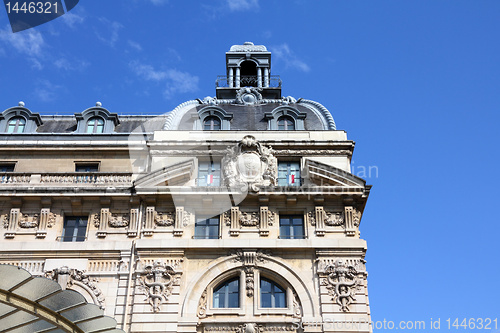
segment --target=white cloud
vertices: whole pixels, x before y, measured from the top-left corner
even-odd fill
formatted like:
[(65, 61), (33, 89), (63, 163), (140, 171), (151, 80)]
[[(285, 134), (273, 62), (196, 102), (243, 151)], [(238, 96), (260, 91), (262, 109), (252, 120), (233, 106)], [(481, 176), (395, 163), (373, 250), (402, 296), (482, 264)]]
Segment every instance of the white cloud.
[(71, 28), (73, 29), (75, 26), (75, 25), (83, 23), (85, 19), (84, 18), (84, 17), (78, 15), (71, 12), (66, 12), (62, 17), (63, 22)]
[(142, 51), (142, 46), (138, 43), (131, 40), (128, 40), (128, 42), (129, 46), (137, 50), (138, 51)]
[(71, 61), (66, 58), (63, 57), (54, 61), (54, 65), (59, 69), (66, 70), (66, 71), (75, 70), (82, 70), (88, 67), (89, 63), (85, 61), (81, 60), (77, 60)]
[(244, 11), (252, 9), (258, 9), (259, 5), (258, 0), (226, 0), (227, 5), (228, 5), (230, 10), (233, 11)]
[(98, 39), (107, 44), (113, 47), (119, 38), (119, 31), (124, 27), (121, 23), (114, 21), (110, 21), (104, 18), (100, 18), (99, 20), (102, 24), (98, 29), (96, 26), (95, 32)]
[(166, 85), (163, 93), (166, 98), (169, 98), (177, 93), (184, 93), (197, 91), (198, 87), (199, 78), (189, 73), (180, 71), (175, 69), (162, 70), (158, 70), (153, 67), (154, 66), (141, 64), (137, 62), (132, 62), (130, 65), (131, 69), (139, 76), (148, 81), (165, 82)]
[(34, 29), (30, 29), (16, 33), (12, 33), (10, 28), (8, 25), (4, 30), (0, 30), (0, 40), (9, 47), (13, 49), (19, 53), (25, 55), (30, 62), (32, 63), (32, 67), (38, 69), (42, 69), (43, 67), (39, 59), (43, 57), (43, 49), (45, 45), (45, 42), (42, 35), (38, 31)]
[(162, 5), (168, 3), (168, 0), (148, 0), (155, 5)]
[(61, 90), (63, 86), (52, 84), (50, 81), (46, 80), (41, 80), (37, 83), (37, 87), (35, 89), (34, 93), (35, 95), (40, 101), (45, 102), (50, 102), (56, 99), (58, 96), (57, 92)]
[(272, 51), (277, 60), (283, 61), (286, 67), (290, 67), (307, 73), (310, 69), (309, 65), (297, 58), (298, 57), (294, 54), (286, 43), (282, 44), (277, 46), (271, 47), (271, 51)]

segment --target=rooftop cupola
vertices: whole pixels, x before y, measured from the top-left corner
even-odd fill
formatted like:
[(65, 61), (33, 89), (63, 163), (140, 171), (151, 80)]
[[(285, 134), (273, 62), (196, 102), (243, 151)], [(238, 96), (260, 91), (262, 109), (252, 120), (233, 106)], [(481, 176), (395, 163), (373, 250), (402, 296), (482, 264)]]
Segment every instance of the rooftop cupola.
[(271, 54), (264, 45), (255, 45), (251, 42), (246, 42), (242, 45), (233, 45), (226, 54), (226, 76), (219, 76), (216, 82), (217, 98), (222, 99), (230, 99), (235, 98), (238, 90), (244, 87), (254, 87), (259, 89), (264, 99), (277, 99), (281, 98), (281, 81), (279, 76), (271, 75)]

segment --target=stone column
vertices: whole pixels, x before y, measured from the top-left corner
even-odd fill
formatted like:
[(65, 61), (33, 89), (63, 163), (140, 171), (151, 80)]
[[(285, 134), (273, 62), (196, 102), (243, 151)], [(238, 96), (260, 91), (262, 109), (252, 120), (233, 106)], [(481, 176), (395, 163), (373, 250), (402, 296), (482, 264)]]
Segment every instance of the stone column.
[(264, 87), (269, 87), (269, 70), (266, 66), (264, 69)]
[(229, 69), (229, 73), (228, 84), (230, 88), (233, 88), (234, 86), (234, 70), (231, 66)]
[(257, 76), (258, 86), (259, 88), (262, 87), (262, 68), (258, 67), (260, 68), (257, 68)]
[(240, 69), (238, 66), (236, 69), (236, 77), (235, 84), (236, 88), (240, 88)]

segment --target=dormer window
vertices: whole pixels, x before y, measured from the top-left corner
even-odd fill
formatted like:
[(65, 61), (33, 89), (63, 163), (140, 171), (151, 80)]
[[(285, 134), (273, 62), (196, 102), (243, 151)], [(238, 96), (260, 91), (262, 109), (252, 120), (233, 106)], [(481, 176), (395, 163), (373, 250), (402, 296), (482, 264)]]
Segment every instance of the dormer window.
[(278, 118), (277, 125), (278, 123), (278, 130), (285, 130), (283, 131), (291, 130), (295, 130), (295, 122), (293, 118), (289, 116), (280, 116), (282, 117)]
[(86, 133), (103, 133), (104, 131), (104, 120), (100, 117), (91, 117), (87, 122), (87, 129)]
[(12, 118), (8, 121), (7, 133), (23, 133), (25, 129), (26, 123), (26, 122), (25, 118), (17, 116)]
[(208, 116), (210, 117), (205, 118), (203, 122), (203, 129), (206, 130), (221, 130), (221, 122), (219, 118), (215, 116)]

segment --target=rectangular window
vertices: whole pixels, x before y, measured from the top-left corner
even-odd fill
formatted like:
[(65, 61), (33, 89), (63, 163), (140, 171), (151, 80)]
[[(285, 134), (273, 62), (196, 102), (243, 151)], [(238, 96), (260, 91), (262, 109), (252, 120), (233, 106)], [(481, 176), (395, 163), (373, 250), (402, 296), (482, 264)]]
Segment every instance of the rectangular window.
[(282, 162), (278, 162), (278, 186), (301, 186), (300, 169), (300, 162), (284, 161), (280, 161)]
[(87, 217), (66, 217), (64, 222), (64, 226), (62, 238), (62, 242), (81, 242), (85, 240), (87, 227), (88, 219)]
[(220, 180), (221, 170), (219, 161), (198, 161), (198, 171), (197, 186), (220, 186)]
[(304, 220), (303, 216), (299, 215), (293, 215), (289, 216), (280, 216), (280, 239), (301, 239), (305, 238), (304, 225)]
[(99, 170), (99, 163), (75, 163), (75, 172), (98, 172)]
[(219, 239), (219, 217), (211, 217), (213, 218), (201, 219), (197, 219), (195, 226), (195, 233), (194, 238), (199, 239)]
[(0, 164), (0, 172), (13, 172), (15, 168), (15, 163), (2, 163), (4, 164)]

